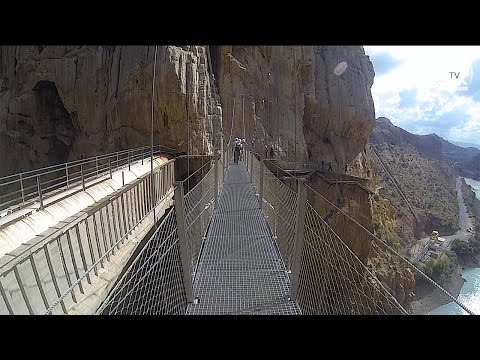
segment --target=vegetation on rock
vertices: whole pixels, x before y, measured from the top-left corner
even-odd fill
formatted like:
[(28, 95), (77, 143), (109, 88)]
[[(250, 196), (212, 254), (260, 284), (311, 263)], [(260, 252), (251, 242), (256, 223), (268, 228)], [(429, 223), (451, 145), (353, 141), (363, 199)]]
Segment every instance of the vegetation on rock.
[(412, 225), (414, 219), (410, 210), (399, 192), (385, 172), (381, 167), (377, 167), (381, 187), (380, 194), (389, 200), (396, 210), (397, 234), (407, 242), (412, 242), (413, 238), (429, 233), (433, 230), (437, 230), (442, 234), (449, 235), (454, 233), (459, 229), (458, 222), (458, 215), (459, 211), (455, 184), (456, 172), (452, 165), (444, 161), (433, 160), (419, 153), (416, 149), (409, 145), (373, 144), (376, 152), (388, 166), (388, 170), (395, 180), (409, 202), (420, 221), (416, 230)]

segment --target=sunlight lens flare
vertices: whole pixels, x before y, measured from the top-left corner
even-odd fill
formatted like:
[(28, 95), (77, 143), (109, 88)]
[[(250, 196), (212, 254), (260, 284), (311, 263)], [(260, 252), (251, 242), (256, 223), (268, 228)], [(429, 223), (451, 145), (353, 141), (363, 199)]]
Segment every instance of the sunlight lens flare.
[(338, 76), (342, 75), (346, 70), (347, 68), (347, 62), (341, 62), (335, 67), (334, 72), (334, 74)]

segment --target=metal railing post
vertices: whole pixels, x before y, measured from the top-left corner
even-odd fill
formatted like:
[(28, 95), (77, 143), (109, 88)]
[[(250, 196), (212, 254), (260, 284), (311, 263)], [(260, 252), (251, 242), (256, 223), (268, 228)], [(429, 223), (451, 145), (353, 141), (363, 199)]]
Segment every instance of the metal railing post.
[(180, 181), (175, 181), (175, 190), (174, 195), (175, 199), (174, 204), (175, 204), (175, 208), (179, 241), (180, 254), (182, 266), (182, 270), (185, 290), (188, 303), (193, 303), (193, 296), (192, 275), (190, 267), (190, 260), (188, 254), (186, 224), (184, 209), (184, 194), (183, 183)]
[(225, 150), (222, 155), (223, 155), (222, 168), (222, 179), (224, 179), (225, 175), (225, 163), (226, 163), (225, 159), (226, 155), (225, 157)]
[(295, 232), (294, 255), (292, 266), (290, 293), (290, 297), (292, 301), (296, 301), (298, 291), (302, 257), (304, 240), (305, 219), (306, 209), (307, 193), (304, 179), (298, 179), (298, 200), (296, 212), (296, 225)]
[(219, 171), (218, 173), (219, 157), (220, 154), (216, 154), (214, 160), (214, 209), (217, 209), (218, 207), (218, 192), (219, 188), (218, 179)]
[(0, 294), (1, 294), (3, 298), (8, 311), (10, 315), (14, 315), (13, 309), (12, 308), (10, 304), (10, 302), (7, 298), (7, 296), (2, 284), (0, 280)]
[(259, 195), (259, 206), (262, 211), (263, 203), (263, 191), (264, 173), (264, 165), (263, 158), (260, 162), (260, 176)]
[(85, 182), (84, 175), (83, 164), (80, 165), (81, 169), (81, 173), (82, 187), (83, 191), (85, 191)]
[(24, 188), (23, 184), (22, 173), (20, 173), (19, 176), (21, 190), (22, 200), (22, 205), (25, 202), (24, 197)]
[(224, 154), (224, 170), (226, 173), (226, 171), (228, 167), (228, 149), (225, 149)]
[(141, 150), (142, 166), (144, 163), (144, 149), (142, 146)]
[(109, 156), (109, 171), (110, 179), (112, 179), (112, 172), (111, 163), (111, 159)]
[(117, 151), (117, 172), (119, 168), (119, 154)]
[(254, 157), (253, 152), (252, 150), (250, 154), (251, 159), (250, 163), (251, 161), (250, 177), (250, 182), (253, 183), (253, 155)]
[(98, 156), (95, 157), (96, 169), (96, 176), (98, 179), (99, 174), (98, 161)]
[(68, 163), (65, 164), (66, 176), (66, 186), (68, 190), (69, 188), (69, 178), (68, 167)]
[(40, 175), (38, 175), (37, 178), (37, 186), (39, 197), (40, 206), (40, 210), (42, 210), (44, 209), (43, 202), (43, 198), (41, 188), (41, 184)]
[(127, 153), (128, 163), (128, 169), (130, 172), (130, 151), (129, 149)]
[(14, 269), (14, 274), (21, 293), (30, 315), (34, 315), (33, 309), (32, 308), (28, 297), (19, 272), (17, 266), (14, 266), (13, 271)]
[(125, 184), (124, 179), (124, 171), (122, 171), (122, 186), (126, 185)]

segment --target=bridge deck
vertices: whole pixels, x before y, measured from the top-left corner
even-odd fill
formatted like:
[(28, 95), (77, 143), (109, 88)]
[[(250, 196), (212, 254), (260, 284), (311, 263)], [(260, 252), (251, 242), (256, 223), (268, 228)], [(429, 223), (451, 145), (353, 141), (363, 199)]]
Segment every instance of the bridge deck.
[(230, 164), (226, 173), (223, 188), (219, 198), (218, 209), (214, 212), (198, 267), (193, 286), (194, 296), (199, 299), (198, 303), (188, 305), (187, 314), (276, 314), (280, 315), (301, 314), (298, 304), (288, 300), (290, 281), (284, 265), (261, 210), (244, 164), (240, 161), (240, 165)]

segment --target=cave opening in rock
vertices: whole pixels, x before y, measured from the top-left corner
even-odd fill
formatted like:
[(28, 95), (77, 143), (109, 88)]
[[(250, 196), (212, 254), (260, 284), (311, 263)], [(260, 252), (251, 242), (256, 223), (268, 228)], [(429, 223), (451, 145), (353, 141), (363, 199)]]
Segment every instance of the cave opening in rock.
[(40, 143), (38, 147), (44, 149), (41, 151), (36, 149), (37, 151), (46, 153), (49, 165), (59, 164), (67, 161), (75, 138), (75, 130), (71, 116), (65, 108), (63, 102), (60, 97), (55, 83), (50, 81), (40, 81), (34, 86), (35, 102), (36, 106), (35, 110), (34, 125), (35, 132), (39, 135)]

